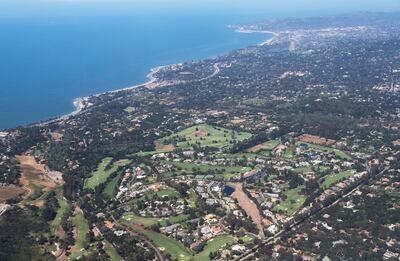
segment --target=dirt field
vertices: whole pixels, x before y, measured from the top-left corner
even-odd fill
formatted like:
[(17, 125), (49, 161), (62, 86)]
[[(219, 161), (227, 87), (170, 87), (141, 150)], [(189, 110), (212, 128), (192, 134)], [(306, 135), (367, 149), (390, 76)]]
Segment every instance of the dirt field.
[(231, 124), (238, 125), (242, 123), (246, 122), (246, 120), (237, 118), (238, 119), (234, 119), (229, 122), (233, 123)]
[(46, 192), (57, 187), (57, 184), (52, 180), (48, 178), (45, 174), (45, 166), (42, 164), (38, 164), (33, 156), (20, 155), (16, 157), (20, 164), (21, 170), (21, 174), (20, 183), (27, 191), (26, 197), (29, 197), (36, 189), (40, 188), (42, 192)]
[(311, 143), (321, 145), (331, 145), (335, 143), (336, 143), (336, 141), (331, 139), (327, 139), (323, 137), (308, 134), (304, 134), (297, 137), (297, 138), (299, 141)]
[(25, 191), (25, 189), (14, 185), (10, 185), (8, 186), (0, 187), (0, 203), (4, 203), (5, 202), (9, 199), (15, 198), (24, 193)]
[(52, 138), (56, 141), (62, 141), (63, 134), (56, 132), (52, 132), (51, 135)]
[(242, 184), (236, 184), (235, 188), (235, 192), (231, 195), (233, 198), (237, 199), (240, 207), (245, 211), (247, 215), (251, 217), (252, 221), (256, 224), (259, 230), (259, 234), (261, 238), (265, 237), (263, 230), (263, 219), (255, 203), (253, 203), (249, 197), (244, 193), (242, 188)]
[(176, 148), (172, 145), (164, 145), (158, 142), (155, 143), (156, 147), (156, 151), (159, 152), (169, 152), (174, 150)]
[(252, 147), (246, 150), (249, 152), (255, 153), (263, 149), (264, 147), (264, 145), (263, 144), (259, 144), (257, 145)]

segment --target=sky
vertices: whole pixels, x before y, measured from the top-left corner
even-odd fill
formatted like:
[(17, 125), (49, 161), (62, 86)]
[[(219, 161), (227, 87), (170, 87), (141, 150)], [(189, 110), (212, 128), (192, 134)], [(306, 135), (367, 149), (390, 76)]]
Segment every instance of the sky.
[(299, 13), (306, 14), (334, 13), (362, 11), (400, 11), (400, 0), (294, 0), (0, 0), (0, 19), (3, 17), (45, 15), (47, 16), (76, 15), (82, 13), (102, 14), (119, 13), (164, 13), (169, 14), (173, 13), (182, 14), (221, 14), (226, 13), (242, 15), (253, 15), (272, 14), (294, 16)]

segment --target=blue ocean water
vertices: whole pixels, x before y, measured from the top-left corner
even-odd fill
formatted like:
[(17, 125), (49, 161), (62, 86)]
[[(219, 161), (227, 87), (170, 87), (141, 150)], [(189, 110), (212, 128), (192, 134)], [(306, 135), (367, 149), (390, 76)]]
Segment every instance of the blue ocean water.
[(62, 16), (50, 18), (28, 17), (21, 19), (0, 19), (0, 129), (26, 124), (69, 113), (74, 109), (72, 102), (74, 98), (135, 85), (147, 81), (146, 76), (151, 68), (162, 65), (218, 56), (232, 50), (260, 43), (271, 36), (263, 34), (243, 34), (234, 32), (227, 25), (251, 20), (247, 18), (234, 16), (229, 17), (148, 15), (141, 15), (108, 16), (104, 15), (100, 17), (92, 16)]

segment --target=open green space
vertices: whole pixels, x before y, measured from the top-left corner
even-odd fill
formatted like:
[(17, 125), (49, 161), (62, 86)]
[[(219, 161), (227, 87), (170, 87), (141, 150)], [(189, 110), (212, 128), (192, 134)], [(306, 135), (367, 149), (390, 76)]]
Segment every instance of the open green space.
[(268, 141), (253, 147), (247, 150), (249, 152), (257, 152), (265, 150), (273, 150), (276, 146), (280, 144), (280, 140), (276, 139), (277, 140), (270, 140)]
[(87, 235), (89, 231), (89, 227), (87, 222), (83, 215), (84, 214), (78, 213), (73, 217), (72, 222), (75, 227), (77, 232), (77, 236), (75, 242), (75, 246), (74, 244), (73, 250), (70, 256), (71, 259), (76, 259), (83, 255), (84, 252), (80, 250), (86, 248), (88, 245), (88, 240)]
[(266, 104), (271, 101), (269, 99), (255, 98), (249, 98), (251, 99), (247, 99), (243, 101), (243, 105), (244, 104), (248, 105), (253, 106), (251, 105), (256, 106), (262, 106)]
[(346, 170), (348, 171), (343, 171), (336, 174), (330, 174), (326, 176), (323, 178), (324, 180), (320, 186), (324, 189), (326, 189), (334, 185), (340, 181), (348, 178), (355, 174), (357, 172), (354, 170)]
[(352, 158), (351, 156), (341, 150), (326, 146), (319, 145), (310, 143), (297, 141), (296, 144), (297, 145), (303, 144), (307, 144), (309, 147), (320, 151), (331, 153), (333, 152), (337, 157), (347, 160), (351, 160)]
[(293, 152), (291, 148), (286, 148), (283, 154), (283, 157), (288, 158), (293, 158), (294, 156)]
[(251, 133), (241, 132), (237, 132), (229, 129), (218, 127), (213, 126), (206, 124), (202, 124), (194, 126), (188, 128), (166, 137), (159, 139), (157, 142), (164, 145), (171, 144), (179, 148), (188, 148), (196, 144), (202, 147), (229, 148), (233, 146), (233, 140), (242, 141), (251, 137)]
[(137, 224), (142, 225), (146, 227), (149, 227), (158, 223), (162, 226), (167, 226), (168, 224), (172, 224), (181, 223), (187, 220), (188, 220), (189, 216), (187, 215), (182, 215), (172, 216), (164, 218), (143, 217), (132, 214), (127, 214), (122, 216), (122, 218), (123, 222), (129, 224)]
[(303, 204), (305, 200), (305, 196), (300, 194), (300, 191), (305, 187), (303, 186), (299, 186), (296, 188), (287, 190), (283, 193), (286, 195), (286, 199), (275, 207), (276, 210), (279, 210), (284, 212), (289, 216), (294, 214)]
[(54, 219), (51, 223), (51, 227), (53, 232), (55, 232), (61, 225), (62, 218), (63, 218), (68, 211), (69, 206), (68, 201), (64, 198), (62, 188), (58, 189), (57, 189), (56, 193), (59, 206), (60, 206), (57, 211), (56, 217)]
[(99, 185), (100, 184), (106, 181), (109, 176), (116, 171), (117, 171), (118, 167), (127, 165), (131, 163), (131, 161), (126, 159), (121, 160), (114, 162), (112, 166), (110, 168), (109, 166), (111, 163), (113, 159), (112, 157), (108, 157), (103, 159), (101, 163), (99, 165), (96, 171), (93, 172), (90, 178), (86, 179), (84, 186), (84, 188), (89, 188), (93, 189)]
[(173, 165), (186, 174), (191, 174), (197, 172), (201, 172), (205, 174), (217, 174), (225, 176), (226, 175), (230, 177), (231, 176), (236, 176), (243, 173), (247, 172), (251, 170), (252, 169), (248, 167), (236, 166), (219, 166), (204, 164), (189, 163), (177, 162), (169, 162)]
[(253, 242), (254, 236), (248, 235), (246, 235), (240, 238), (240, 240), (242, 240), (244, 244), (248, 244), (252, 242)]
[(110, 256), (111, 260), (114, 261), (120, 261), (124, 260), (122, 258), (115, 249), (112, 244), (105, 240), (103, 243), (104, 243), (104, 249), (108, 256)]
[(122, 174), (119, 174), (113, 178), (110, 182), (108, 182), (103, 192), (107, 197), (112, 198), (115, 196), (118, 187), (119, 181), (120, 179)]
[(169, 187), (156, 192), (152, 191), (149, 191), (145, 193), (145, 194), (138, 198), (131, 199), (129, 202), (134, 203), (140, 200), (144, 200), (146, 197), (147, 195), (147, 198), (152, 199), (156, 196), (160, 198), (165, 197), (167, 196), (171, 198), (174, 197), (179, 198), (180, 196), (178, 192), (174, 189)]
[(133, 229), (142, 234), (146, 237), (152, 241), (159, 247), (163, 249), (167, 252), (175, 259), (182, 261), (187, 261), (191, 260), (192, 256), (192, 252), (181, 243), (173, 239), (156, 232), (148, 230), (142, 230), (134, 228)]
[(193, 257), (193, 261), (208, 261), (209, 259), (209, 254), (216, 251), (220, 249), (225, 245), (229, 245), (234, 243), (236, 241), (234, 237), (228, 236), (222, 235), (224, 236), (218, 236), (208, 241), (204, 248), (201, 252), (197, 254)]
[(189, 199), (187, 201), (189, 205), (191, 208), (195, 208), (196, 206), (197, 196), (193, 188), (192, 188), (188, 191), (189, 197)]
[[(263, 155), (261, 152), (257, 153), (243, 152), (239, 152), (241, 153), (229, 154), (221, 154), (215, 155), (216, 156), (223, 157), (224, 157), (228, 159), (242, 159), (246, 158), (253, 159), (259, 158), (260, 159), (269, 159), (273, 157)], [(214, 156), (214, 155), (212, 154), (209, 156)]]
[(135, 111), (135, 108), (130, 106), (128, 107), (127, 107), (123, 110), (126, 112), (131, 113)]
[[(153, 192), (153, 196), (155, 194), (159, 197), (167, 197), (165, 196), (172, 197), (179, 197), (179, 194), (175, 189), (171, 188), (166, 188), (168, 189), (163, 189), (154, 193)], [(150, 193), (149, 196), (152, 196)]]
[(292, 171), (295, 173), (303, 173), (307, 172), (312, 171), (312, 170), (311, 166), (304, 166), (306, 167), (302, 167), (294, 168)]

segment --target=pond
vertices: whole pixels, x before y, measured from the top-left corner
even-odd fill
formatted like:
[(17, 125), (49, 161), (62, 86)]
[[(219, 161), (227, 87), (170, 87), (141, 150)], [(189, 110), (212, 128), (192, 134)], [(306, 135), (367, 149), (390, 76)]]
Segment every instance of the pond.
[(226, 185), (224, 187), (224, 196), (229, 196), (233, 193), (234, 193), (235, 190), (236, 189), (230, 186)]

